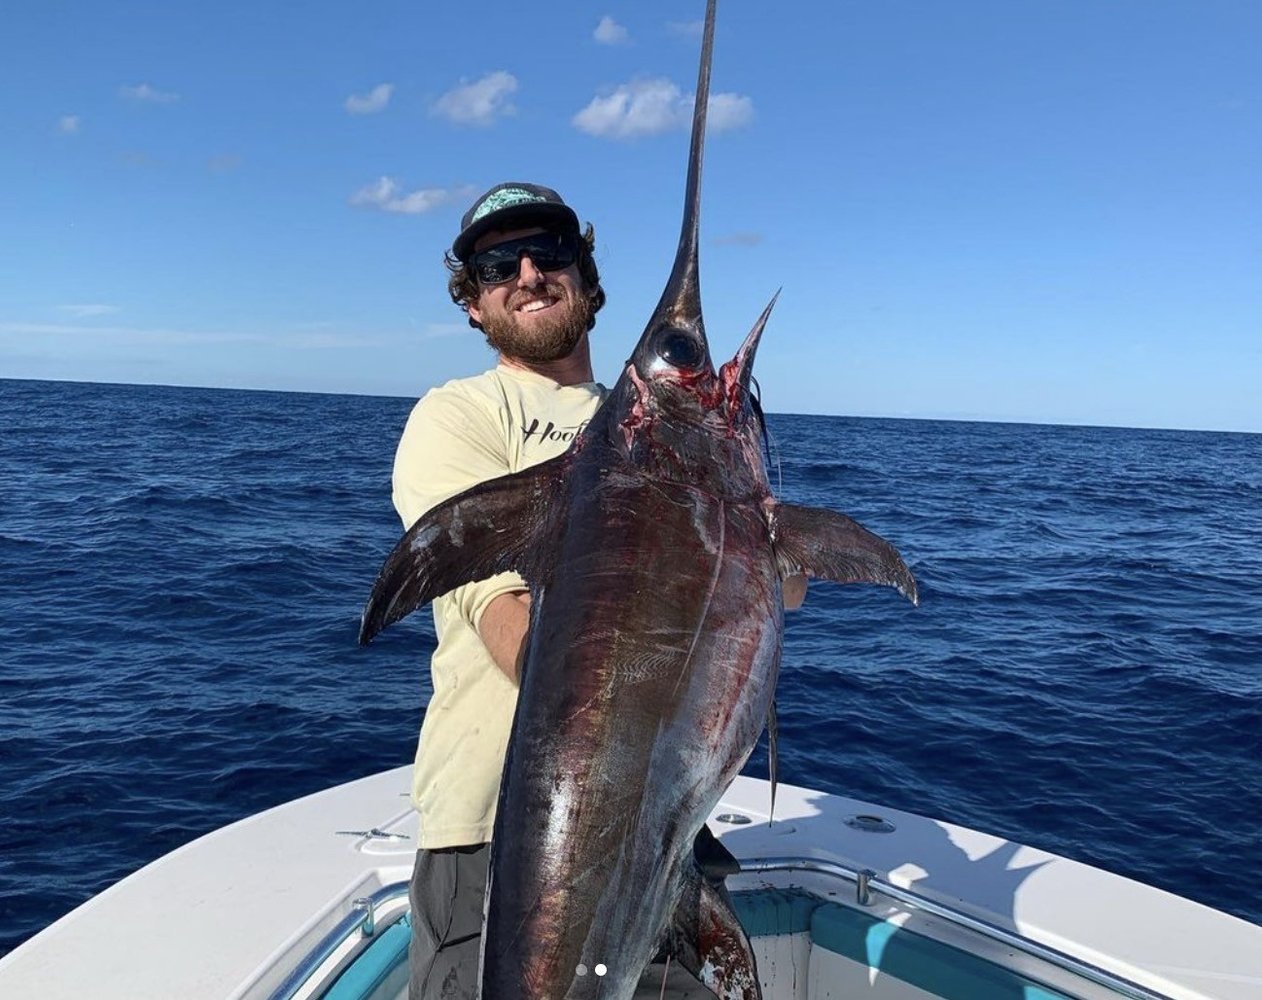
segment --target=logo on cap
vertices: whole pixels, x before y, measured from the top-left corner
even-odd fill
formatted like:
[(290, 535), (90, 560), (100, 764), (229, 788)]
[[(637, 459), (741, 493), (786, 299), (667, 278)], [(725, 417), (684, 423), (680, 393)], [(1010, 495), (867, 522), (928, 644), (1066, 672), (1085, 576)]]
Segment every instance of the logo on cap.
[(489, 195), (476, 209), (471, 222), (475, 222), (493, 212), (505, 208), (525, 203), (533, 203), (548, 202), (545, 197), (520, 188), (504, 188)]

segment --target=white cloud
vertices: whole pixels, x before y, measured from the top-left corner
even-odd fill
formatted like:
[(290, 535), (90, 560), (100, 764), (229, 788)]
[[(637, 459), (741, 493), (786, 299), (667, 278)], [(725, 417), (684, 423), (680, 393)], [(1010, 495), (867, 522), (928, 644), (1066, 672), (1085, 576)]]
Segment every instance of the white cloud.
[(686, 121), (690, 112), (690, 103), (675, 84), (666, 79), (637, 80), (620, 86), (609, 95), (595, 98), (572, 118), (572, 123), (581, 130), (593, 135), (620, 138), (627, 138), (658, 133), (672, 129)]
[(84, 318), (95, 317), (112, 314), (119, 311), (118, 307), (104, 304), (68, 304), (56, 306), (58, 310), (78, 318)]
[(686, 22), (668, 22), (668, 30), (675, 35), (691, 38), (701, 38), (704, 33), (704, 21), (701, 20)]
[(472, 83), (466, 83), (462, 80), (461, 85), (441, 95), (431, 108), (431, 113), (439, 115), (459, 124), (490, 125), (496, 118), (515, 114), (516, 110), (508, 98), (518, 89), (518, 80), (509, 73), (501, 70), (491, 73)]
[[(572, 118), (572, 123), (579, 129), (595, 136), (626, 139), (655, 134), (677, 128), (687, 128), (691, 121), (694, 95), (685, 95), (675, 83), (663, 78), (633, 81), (619, 86), (610, 94), (595, 98)], [(716, 132), (743, 126), (753, 119), (753, 106), (750, 98), (732, 93), (711, 94), (708, 112), (708, 130)]]
[(594, 32), (593, 36), (595, 40), (603, 44), (614, 45), (625, 43), (629, 41), (629, 34), (626, 28), (620, 25), (610, 16), (606, 15), (601, 19)]
[(375, 182), (360, 189), (351, 196), (350, 204), (359, 207), (376, 208), (387, 212), (403, 214), (422, 214), (457, 199), (472, 197), (475, 190), (468, 186), (448, 189), (440, 188), (427, 188), (405, 193), (395, 179), (383, 175)]
[(746, 126), (753, 120), (753, 104), (749, 97), (732, 93), (721, 93), (710, 96), (707, 115), (707, 129), (717, 133)]
[(58, 129), (60, 133), (68, 135), (76, 134), (80, 131), (81, 119), (79, 115), (67, 115), (59, 118), (58, 125)]
[(350, 95), (344, 103), (345, 110), (352, 115), (365, 115), (379, 113), (386, 108), (391, 98), (394, 88), (393, 83), (382, 83), (373, 88), (367, 95)]
[(141, 103), (166, 104), (174, 103), (180, 101), (180, 94), (158, 90), (146, 82), (135, 86), (124, 86), (120, 88), (120, 93), (124, 98)]

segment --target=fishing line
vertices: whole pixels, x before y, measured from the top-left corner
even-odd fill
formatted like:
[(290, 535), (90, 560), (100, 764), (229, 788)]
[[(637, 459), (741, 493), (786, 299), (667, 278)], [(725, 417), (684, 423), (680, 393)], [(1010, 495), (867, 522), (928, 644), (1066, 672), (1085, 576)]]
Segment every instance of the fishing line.
[(757, 417), (762, 433), (765, 459), (769, 466), (774, 463), (777, 475), (777, 496), (782, 492), (782, 471), (779, 454), (778, 446), (775, 448), (774, 460), (772, 452), (772, 440), (760, 401), (761, 389), (756, 377), (750, 375), (753, 391), (750, 397), (753, 409)]

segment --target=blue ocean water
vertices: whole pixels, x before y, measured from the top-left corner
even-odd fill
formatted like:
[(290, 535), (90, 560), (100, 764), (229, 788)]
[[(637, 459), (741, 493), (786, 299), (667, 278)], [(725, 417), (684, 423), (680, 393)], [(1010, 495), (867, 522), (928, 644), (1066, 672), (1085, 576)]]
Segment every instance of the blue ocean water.
[[(1262, 923), (1262, 436), (951, 422), (772, 416), (784, 498), (842, 509), (897, 543), (921, 583), (922, 607), (914, 609), (888, 590), (813, 584), (804, 609), (789, 618), (780, 694), (780, 778), (974, 826), (1128, 875)], [(401, 531), (388, 499), (392, 451), (412, 401), (402, 399), (0, 380), (0, 954), (127, 873), (202, 833), (282, 801), (410, 760), (428, 688), (429, 614), (417, 614), (364, 651), (355, 646), (359, 612), (382, 559)], [(748, 770), (766, 773), (761, 747)]]

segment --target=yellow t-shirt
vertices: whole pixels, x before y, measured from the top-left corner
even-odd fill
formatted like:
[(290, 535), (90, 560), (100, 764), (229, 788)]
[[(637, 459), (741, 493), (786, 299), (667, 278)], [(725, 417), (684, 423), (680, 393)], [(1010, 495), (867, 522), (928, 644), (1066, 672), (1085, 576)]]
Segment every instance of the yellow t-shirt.
[[(420, 847), (430, 849), (490, 842), (501, 775), (518, 689), (494, 663), (476, 631), (483, 612), (496, 596), (526, 588), (519, 575), (508, 573), (459, 587), (432, 602), (438, 643), (431, 662), (433, 693), (424, 717), (414, 769), (412, 799), (421, 819)], [(406, 530), (430, 508), (477, 483), (538, 464), (563, 452), (595, 412), (606, 390), (596, 382), (564, 387), (536, 373), (500, 366), (479, 376), (452, 381), (427, 393), (414, 407), (397, 448), (393, 474), (393, 501)]]

